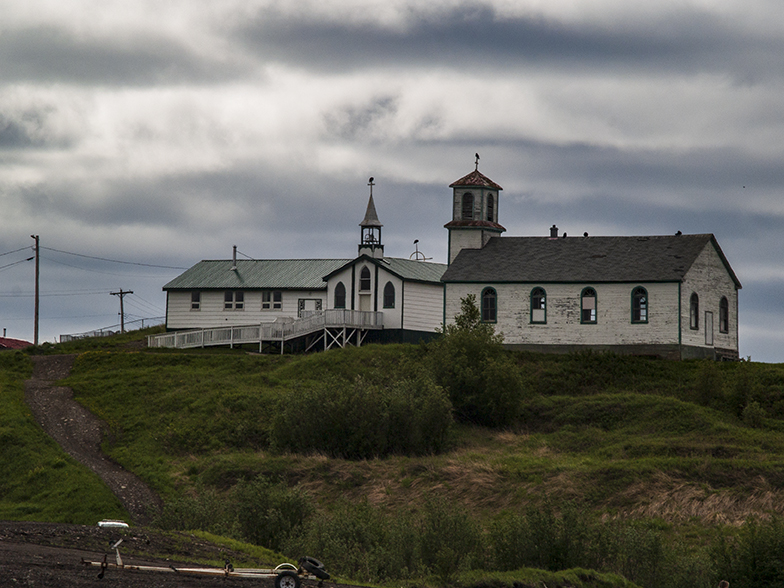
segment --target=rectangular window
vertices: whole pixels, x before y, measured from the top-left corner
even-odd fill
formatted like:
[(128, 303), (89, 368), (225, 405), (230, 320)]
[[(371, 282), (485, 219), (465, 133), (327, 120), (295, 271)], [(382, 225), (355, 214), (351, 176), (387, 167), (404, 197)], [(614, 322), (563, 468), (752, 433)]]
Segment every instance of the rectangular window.
[(200, 310), (200, 292), (198, 291), (195, 291), (191, 292), (191, 310)]
[(226, 291), (224, 294), (224, 310), (243, 310), (244, 306), (244, 292), (240, 291)]
[(262, 294), (262, 310), (268, 310), (273, 309), (278, 310), (282, 308), (282, 291), (263, 291)]

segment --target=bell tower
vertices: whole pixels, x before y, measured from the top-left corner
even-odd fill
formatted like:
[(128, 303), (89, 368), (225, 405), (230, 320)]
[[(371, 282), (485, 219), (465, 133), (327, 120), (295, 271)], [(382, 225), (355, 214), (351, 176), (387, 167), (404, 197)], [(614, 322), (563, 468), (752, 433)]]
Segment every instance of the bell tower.
[(360, 224), (361, 230), (361, 239), (358, 248), (359, 255), (367, 255), (374, 258), (381, 259), (384, 257), (384, 248), (381, 242), (381, 229), (382, 225), (379, 220), (376, 211), (373, 199), (373, 195), (374, 177), (369, 178), (370, 194), (368, 203), (364, 219)]
[(453, 190), (453, 219), (444, 226), (449, 232), (449, 245), (448, 258), (450, 265), (461, 249), (481, 249), (491, 237), (498, 236), (507, 229), (498, 223), (500, 192), (503, 188), (478, 171), (479, 155), (476, 153), (475, 170), (449, 185)]

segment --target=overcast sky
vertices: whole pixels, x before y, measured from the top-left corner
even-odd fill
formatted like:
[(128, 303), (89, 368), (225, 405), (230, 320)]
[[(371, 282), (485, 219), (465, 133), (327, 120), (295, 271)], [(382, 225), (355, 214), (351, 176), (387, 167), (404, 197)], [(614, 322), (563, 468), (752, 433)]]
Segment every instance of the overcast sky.
[(11, 337), (33, 340), (34, 270), (31, 233), (41, 237), (40, 341), (118, 324), (119, 289), (135, 292), (125, 297), (126, 320), (164, 316), (164, 284), (200, 259), (229, 259), (233, 245), (252, 258), (350, 258), (356, 254), (371, 176), (387, 256), (410, 257), (415, 239), (428, 257), (445, 262), (452, 182), (473, 170), (475, 152), (481, 153), (480, 170), (503, 187), (498, 214), (509, 235), (547, 235), (552, 223), (571, 235), (645, 235), (713, 232), (743, 285), (740, 295), (740, 354), (758, 361), (784, 362), (784, 4), (779, 0), (495, 0), (464, 2), (456, 0), (222, 0), (218, 1), (0, 0), (0, 254), (0, 326)]

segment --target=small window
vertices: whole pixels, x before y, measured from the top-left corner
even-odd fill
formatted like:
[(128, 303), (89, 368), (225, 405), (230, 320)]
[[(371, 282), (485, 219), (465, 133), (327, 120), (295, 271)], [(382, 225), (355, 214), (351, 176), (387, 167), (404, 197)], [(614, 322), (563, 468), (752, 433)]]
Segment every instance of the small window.
[(581, 323), (586, 324), (595, 324), (597, 321), (597, 296), (596, 291), (592, 288), (586, 288), (582, 291), (581, 298)]
[(226, 291), (224, 295), (224, 310), (243, 310), (244, 306), (244, 292), (240, 291)]
[(729, 305), (727, 297), (722, 297), (720, 301), (719, 316), (719, 329), (721, 333), (729, 333)]
[(544, 289), (540, 287), (532, 289), (530, 297), (531, 310), (530, 323), (546, 323), (546, 293)]
[(494, 198), (493, 194), (489, 194), (487, 198), (487, 213), (486, 220), (492, 222), (494, 221), (494, 211), (495, 205)]
[(383, 298), (383, 308), (395, 308), (395, 290), (394, 286), (391, 281), (388, 281), (384, 287)]
[(346, 290), (344, 285), (341, 281), (335, 286), (334, 297), (334, 308), (339, 309), (346, 309)]
[(648, 297), (646, 289), (642, 287), (636, 287), (632, 293), (632, 323), (648, 323)]
[(198, 291), (195, 291), (191, 292), (191, 310), (200, 310), (200, 292)]
[(278, 310), (282, 308), (282, 291), (262, 291), (262, 310), (267, 310), (274, 309)]
[(482, 292), (481, 303), (481, 320), (484, 322), (497, 322), (497, 298), (496, 291), (492, 288), (487, 288)]
[(370, 271), (367, 266), (362, 268), (360, 275), (360, 291), (369, 291), (371, 288), (371, 275)]
[(696, 293), (692, 293), (690, 300), (690, 328), (693, 330), (699, 330), (699, 298)]
[(474, 198), (472, 193), (468, 192), (463, 195), (462, 202), (462, 211), (461, 220), (473, 220), (474, 202)]

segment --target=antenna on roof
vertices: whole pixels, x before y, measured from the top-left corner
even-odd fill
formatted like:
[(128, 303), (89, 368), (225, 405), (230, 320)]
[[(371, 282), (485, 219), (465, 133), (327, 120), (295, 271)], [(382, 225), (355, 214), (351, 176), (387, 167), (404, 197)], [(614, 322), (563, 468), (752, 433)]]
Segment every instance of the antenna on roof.
[(479, 154), (477, 152), (475, 155), (475, 171), (478, 171), (478, 165), (480, 158)]

